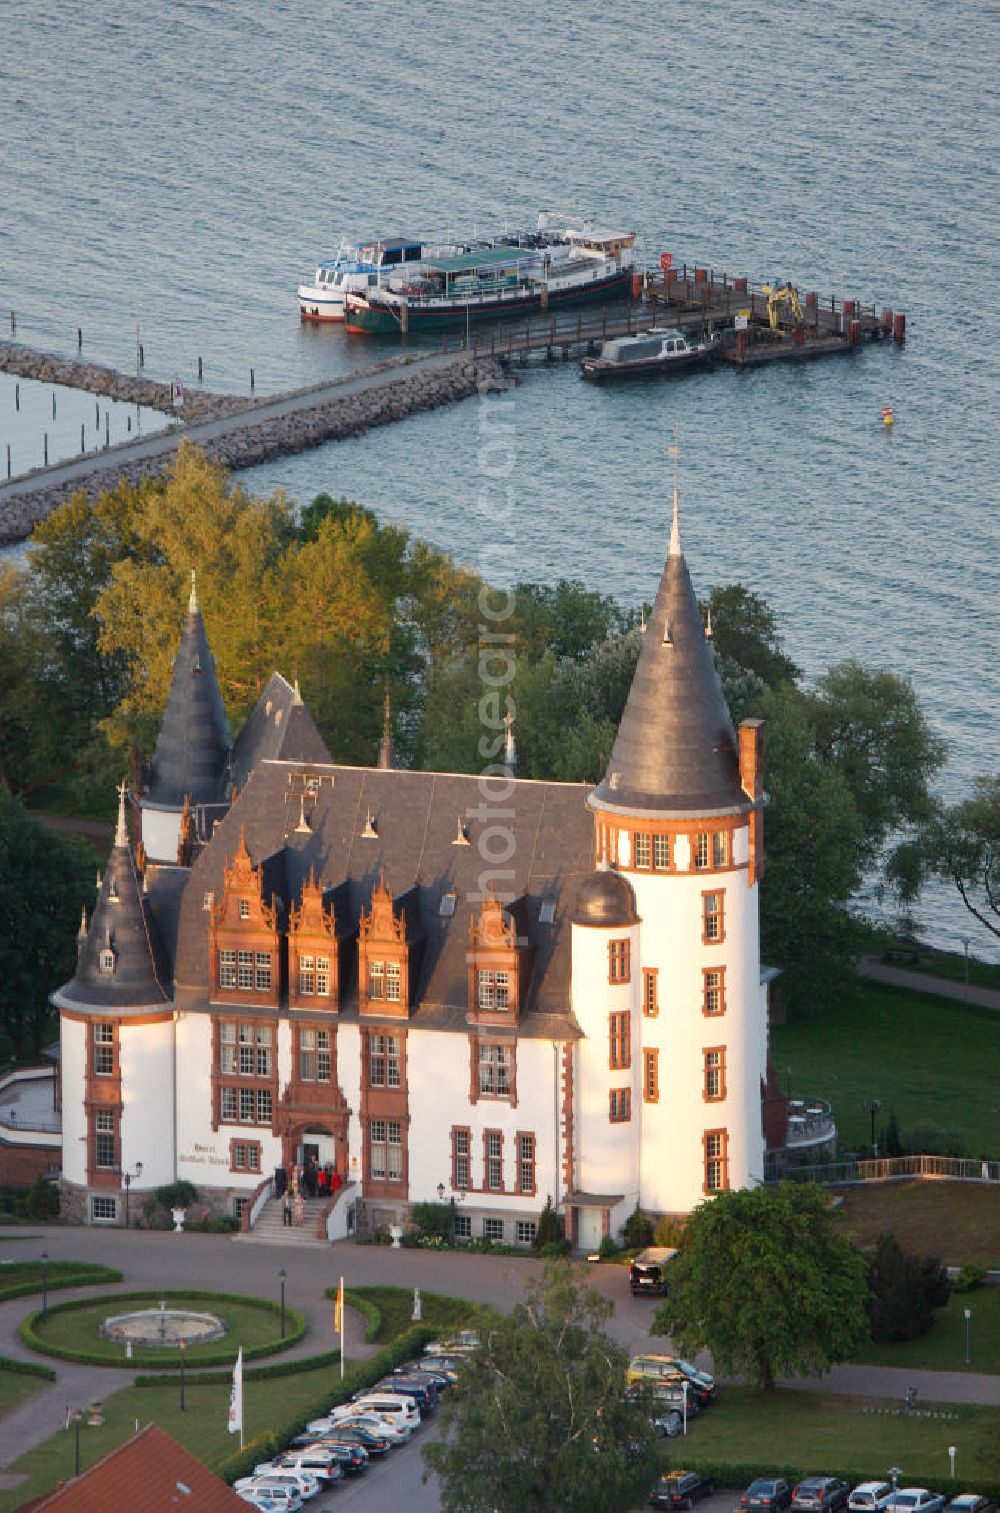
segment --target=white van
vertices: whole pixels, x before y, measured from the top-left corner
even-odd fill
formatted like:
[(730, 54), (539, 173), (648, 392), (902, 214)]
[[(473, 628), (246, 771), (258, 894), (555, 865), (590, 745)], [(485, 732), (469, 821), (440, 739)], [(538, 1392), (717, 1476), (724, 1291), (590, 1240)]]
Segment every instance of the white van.
[(394, 1421), (403, 1422), (412, 1432), (420, 1425), (421, 1417), (419, 1409), (412, 1398), (403, 1395), (378, 1392), (367, 1394), (362, 1393), (353, 1399), (356, 1407), (364, 1411), (377, 1413)]

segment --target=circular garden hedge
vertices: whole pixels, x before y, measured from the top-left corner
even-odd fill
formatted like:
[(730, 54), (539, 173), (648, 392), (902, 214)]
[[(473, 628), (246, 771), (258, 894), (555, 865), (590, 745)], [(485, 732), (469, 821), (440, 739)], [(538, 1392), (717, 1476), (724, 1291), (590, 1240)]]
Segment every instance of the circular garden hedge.
[(181, 1352), (175, 1347), (135, 1347), (130, 1360), (122, 1343), (104, 1338), (98, 1330), (105, 1318), (144, 1307), (156, 1307), (162, 1298), (169, 1307), (215, 1313), (226, 1327), (226, 1337), (201, 1344), (189, 1344), (184, 1353), (185, 1365), (191, 1368), (232, 1365), (242, 1345), (245, 1362), (279, 1353), (302, 1341), (306, 1332), (305, 1318), (298, 1310), (285, 1305), (285, 1337), (280, 1334), (280, 1305), (272, 1301), (253, 1296), (187, 1289), (183, 1290), (146, 1290), (51, 1304), (46, 1318), (39, 1309), (23, 1319), (19, 1332), (22, 1342), (33, 1350), (55, 1358), (92, 1365), (177, 1371)]

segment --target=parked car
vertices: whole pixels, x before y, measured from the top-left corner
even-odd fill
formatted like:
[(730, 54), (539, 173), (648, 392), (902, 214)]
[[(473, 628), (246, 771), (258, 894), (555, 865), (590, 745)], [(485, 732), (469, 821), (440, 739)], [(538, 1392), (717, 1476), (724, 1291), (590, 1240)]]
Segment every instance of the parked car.
[(754, 1480), (738, 1499), (736, 1505), (737, 1513), (743, 1510), (783, 1510), (789, 1508), (792, 1496), (792, 1489), (785, 1480), (778, 1478), (759, 1478)]
[(703, 1407), (715, 1400), (717, 1389), (714, 1377), (681, 1358), (665, 1355), (643, 1354), (631, 1358), (627, 1372), (627, 1378), (630, 1383), (645, 1381), (655, 1384), (668, 1383), (679, 1385), (686, 1379), (689, 1384), (689, 1398), (693, 1393)]
[(276, 1486), (254, 1478), (240, 1479), (247, 1485), (235, 1484), (234, 1489), (238, 1494), (258, 1508), (272, 1510), (276, 1513), (300, 1513), (304, 1505), (300, 1494), (292, 1486)]
[(656, 1415), (652, 1419), (652, 1425), (655, 1433), (662, 1437), (674, 1438), (682, 1433), (684, 1425), (683, 1413), (675, 1409), (671, 1409)]
[(375, 1382), (368, 1390), (370, 1394), (387, 1393), (397, 1395), (401, 1394), (411, 1398), (422, 1414), (433, 1413), (436, 1408), (438, 1397), (436, 1388), (429, 1382), (420, 1383), (407, 1375), (393, 1375)]
[(386, 1436), (368, 1428), (356, 1421), (345, 1421), (322, 1437), (320, 1443), (354, 1443), (364, 1450), (369, 1457), (380, 1457), (386, 1454), (391, 1447), (390, 1441)]
[(326, 1420), (316, 1421), (308, 1426), (311, 1430), (316, 1425), (320, 1425), (325, 1433), (338, 1433), (349, 1426), (362, 1428), (387, 1440), (390, 1446), (406, 1443), (410, 1437), (411, 1432), (408, 1425), (386, 1416), (366, 1410), (355, 1404), (348, 1404), (339, 1409), (334, 1409)]
[(457, 1381), (458, 1375), (457, 1371), (445, 1371), (428, 1368), (421, 1362), (410, 1362), (393, 1368), (392, 1379), (401, 1376), (422, 1384), (431, 1386), (439, 1393), (451, 1386)]
[(886, 1505), (886, 1510), (895, 1510), (895, 1513), (941, 1513), (947, 1500), (943, 1495), (933, 1493), (925, 1488), (902, 1488), (892, 1494)]
[(681, 1470), (673, 1470), (660, 1477), (649, 1499), (651, 1507), (675, 1509), (691, 1509), (695, 1501), (714, 1494), (715, 1484), (713, 1480), (697, 1472)]
[(286, 1489), (297, 1493), (303, 1503), (318, 1496), (322, 1489), (320, 1481), (315, 1477), (302, 1472), (282, 1471), (269, 1467), (265, 1470), (256, 1472), (253, 1476), (239, 1479), (234, 1485), (237, 1491), (245, 1489), (255, 1491), (261, 1488)]
[(342, 1479), (344, 1471), (339, 1458), (330, 1450), (325, 1447), (312, 1447), (301, 1451), (287, 1450), (268, 1463), (255, 1467), (255, 1474), (266, 1474), (272, 1472), (288, 1472), (303, 1473), (316, 1479), (325, 1487)]
[(861, 1483), (850, 1492), (848, 1503), (849, 1513), (880, 1513), (886, 1506), (892, 1494), (892, 1488), (889, 1483), (882, 1481), (871, 1481)]
[(338, 1439), (330, 1438), (322, 1441), (322, 1449), (333, 1452), (344, 1475), (359, 1475), (366, 1471), (370, 1462), (368, 1452), (359, 1442), (348, 1439)]
[(452, 1381), (457, 1381), (459, 1374), (468, 1361), (468, 1354), (456, 1355), (446, 1354), (442, 1355), (425, 1355), (419, 1363), (411, 1363), (416, 1368), (442, 1374)]
[(428, 1343), (424, 1348), (424, 1355), (463, 1354), (479, 1350), (481, 1342), (480, 1336), (477, 1330), (466, 1329), (459, 1332), (455, 1335), (442, 1340)]
[(799, 1513), (837, 1513), (847, 1505), (850, 1492), (847, 1483), (833, 1477), (813, 1476), (804, 1479), (795, 1486), (792, 1497), (791, 1508)]
[(419, 1408), (412, 1396), (398, 1391), (391, 1393), (365, 1389), (352, 1399), (353, 1403), (363, 1411), (373, 1411), (386, 1418), (406, 1425), (412, 1432), (420, 1426), (421, 1416)]
[(965, 1493), (957, 1496), (947, 1503), (945, 1513), (997, 1513), (997, 1503), (981, 1494)]
[(634, 1296), (644, 1293), (657, 1296), (669, 1293), (668, 1267), (678, 1253), (677, 1248), (659, 1247), (653, 1246), (645, 1249), (636, 1256), (629, 1265), (629, 1285)]

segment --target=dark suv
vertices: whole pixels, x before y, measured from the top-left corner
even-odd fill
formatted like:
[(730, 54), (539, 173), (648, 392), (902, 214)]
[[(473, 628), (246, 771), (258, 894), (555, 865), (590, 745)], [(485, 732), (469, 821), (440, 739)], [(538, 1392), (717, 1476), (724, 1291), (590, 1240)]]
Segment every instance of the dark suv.
[(846, 1483), (836, 1478), (816, 1476), (804, 1479), (795, 1486), (790, 1507), (800, 1513), (836, 1513), (847, 1505), (850, 1490)]

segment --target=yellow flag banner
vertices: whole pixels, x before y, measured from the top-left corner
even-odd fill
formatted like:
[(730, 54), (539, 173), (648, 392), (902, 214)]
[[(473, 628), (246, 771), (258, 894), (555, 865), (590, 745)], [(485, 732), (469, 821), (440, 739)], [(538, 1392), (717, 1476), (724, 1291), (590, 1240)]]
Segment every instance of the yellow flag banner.
[(335, 1333), (343, 1334), (344, 1287), (343, 1277), (341, 1277), (335, 1300), (333, 1329)]

